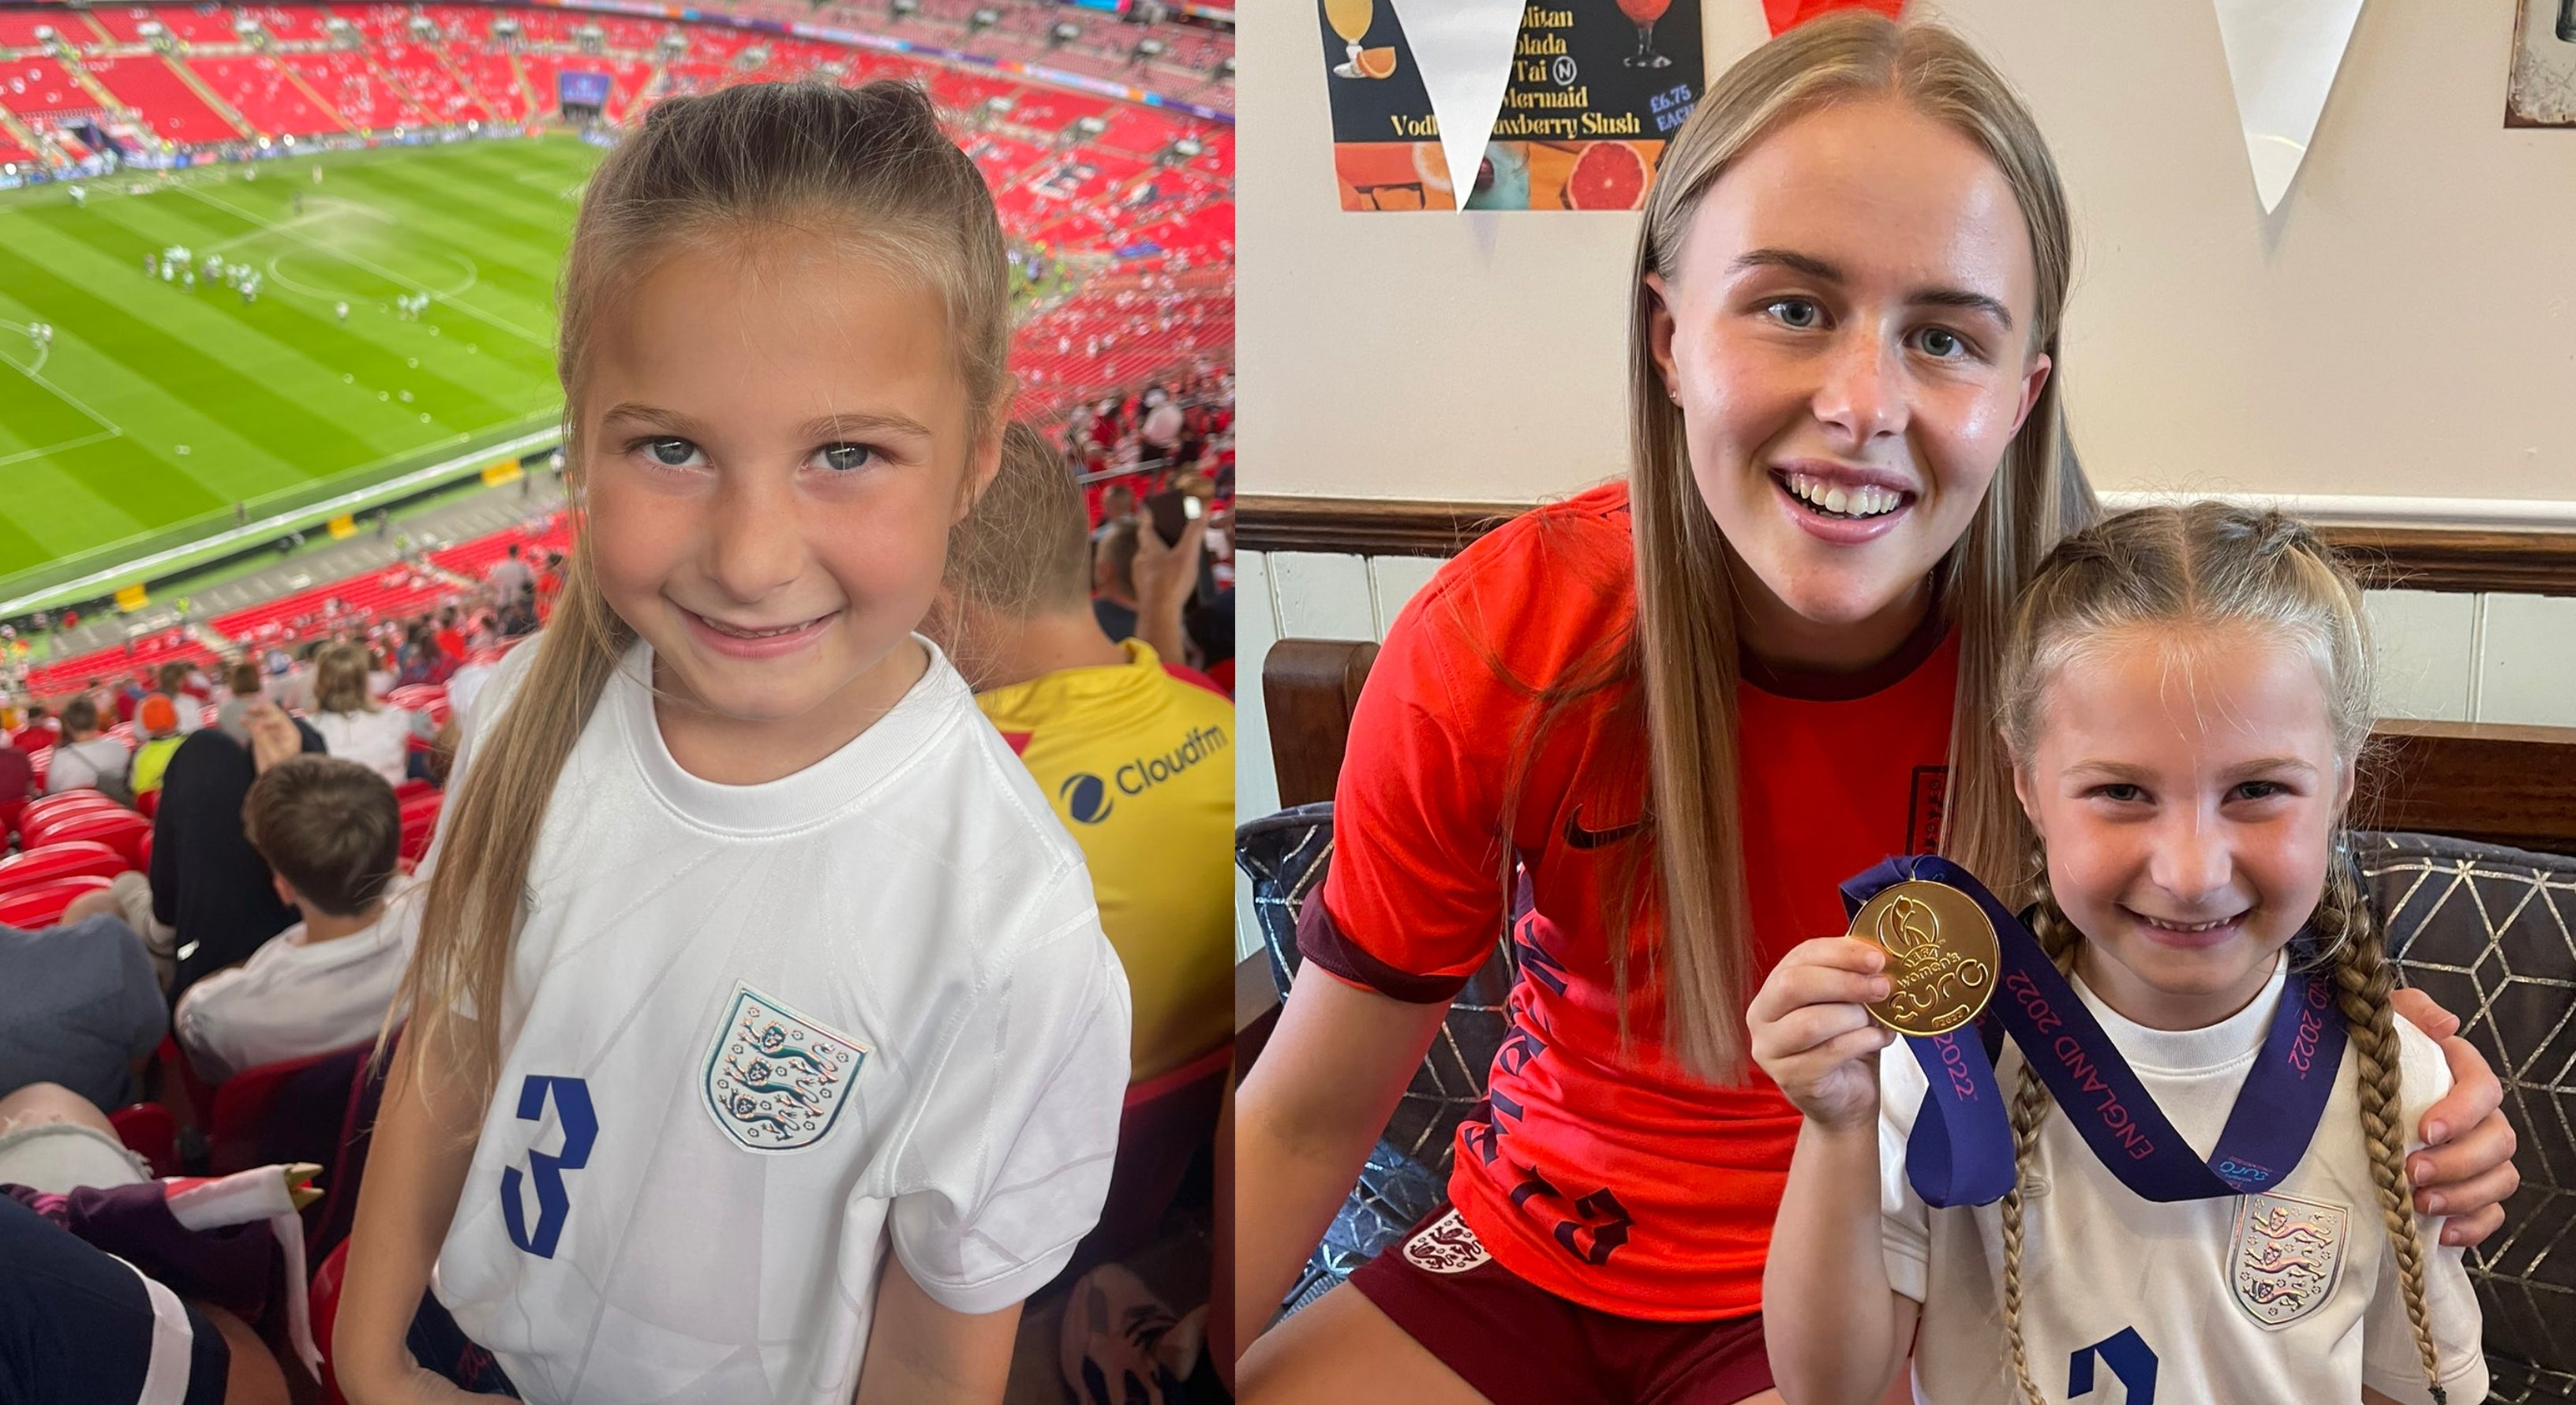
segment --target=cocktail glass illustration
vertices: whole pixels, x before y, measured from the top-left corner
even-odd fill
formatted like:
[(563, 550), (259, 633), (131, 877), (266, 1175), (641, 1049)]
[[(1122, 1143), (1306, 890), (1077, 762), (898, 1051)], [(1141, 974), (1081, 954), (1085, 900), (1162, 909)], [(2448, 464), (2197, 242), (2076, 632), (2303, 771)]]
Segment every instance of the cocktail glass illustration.
[(1665, 15), (1671, 0), (1617, 0), (1618, 7), (1638, 28), (1638, 47), (1636, 52), (1623, 60), (1624, 67), (1660, 69), (1670, 66), (1670, 59), (1654, 50), (1652, 39), (1653, 26)]
[[(1355, 79), (1365, 77), (1359, 65), (1362, 42), (1373, 22), (1373, 0), (1324, 0), (1325, 15), (1330, 26), (1348, 45), (1347, 61), (1330, 70), (1336, 76)], [(1620, 0), (1623, 5), (1631, 0)]]

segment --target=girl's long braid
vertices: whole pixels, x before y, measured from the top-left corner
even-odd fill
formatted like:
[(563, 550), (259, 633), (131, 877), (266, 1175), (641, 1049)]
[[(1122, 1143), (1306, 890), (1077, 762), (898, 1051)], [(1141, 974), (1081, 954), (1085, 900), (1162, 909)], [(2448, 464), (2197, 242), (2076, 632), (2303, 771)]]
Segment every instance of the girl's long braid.
[(2438, 1354), (2431, 1332), (2426, 1301), (2427, 1256), (2417, 1231), (2404, 1159), (2404, 1130), (2400, 1108), (2400, 1046), (2389, 999), (2395, 974), (2383, 951), (2381, 938), (2350, 867), (2339, 847), (2314, 919), (2316, 931), (2340, 933), (2334, 945), (2332, 970), (2351, 1047), (2356, 1057), (2359, 1113), (2382, 1215), (2397, 1259), (2404, 1299), (2433, 1401), (2445, 1405)]
[[(2022, 1255), (2024, 1240), (2023, 1183), (2029, 1178), (2037, 1149), (2039, 1129), (2050, 1104), (2048, 1091), (2025, 1055), (2010, 1111), (2015, 1157), (2014, 1185), (2001, 1202), (2004, 1252), (2003, 1311), (2009, 1364), (2019, 1389), (2032, 1405), (2046, 1405), (2029, 1372), (2022, 1322)], [(2071, 972), (2081, 934), (2058, 906), (2051, 892), (2044, 853), (2038, 860), (2031, 890), (2038, 905), (2033, 915), (2033, 933), (2060, 972)]]

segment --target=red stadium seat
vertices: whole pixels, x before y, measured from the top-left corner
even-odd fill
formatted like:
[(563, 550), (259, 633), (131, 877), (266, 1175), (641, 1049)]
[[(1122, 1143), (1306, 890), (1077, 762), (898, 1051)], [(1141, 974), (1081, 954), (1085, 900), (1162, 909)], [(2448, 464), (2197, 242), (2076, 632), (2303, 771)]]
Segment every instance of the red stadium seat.
[(56, 925), (70, 904), (89, 892), (104, 891), (110, 886), (110, 879), (92, 876), (62, 878), (0, 895), (0, 925), (30, 930)]
[(68, 840), (95, 840), (121, 852), (131, 866), (139, 866), (143, 838), (151, 832), (152, 822), (140, 814), (117, 806), (105, 809), (87, 809), (30, 823), (23, 836), (31, 848)]
[(415, 711), (427, 709), (435, 702), (444, 702), (447, 696), (446, 687), (436, 684), (413, 684), (394, 688), (386, 694), (384, 700), (394, 707)]
[(220, 1175), (275, 1161), (297, 1159), (328, 1165), (336, 1158), (350, 1086), (375, 1046), (369, 1043), (243, 1070), (215, 1086), (209, 1137), (209, 1158), (213, 1173)]
[(172, 1036), (166, 1033), (156, 1051), (155, 1057), (170, 1077), (164, 1085), (166, 1101), (169, 1084), (173, 1081), (186, 1098), (192, 1124), (199, 1129), (211, 1127), (214, 1116), (215, 1087), (199, 1077)]
[(340, 1123), (338, 1153), (326, 1173), (323, 1199), (310, 1208), (306, 1218), (310, 1251), (321, 1255), (345, 1240), (353, 1225), (356, 1205), (361, 1194), (372, 1138), (392, 1060), (399, 1047), (403, 1031), (397, 1028), (381, 1062), (370, 1059), (361, 1061), (352, 1079)]
[[(157, 815), (157, 807), (160, 790), (156, 788), (137, 795), (137, 811), (148, 820)], [(137, 866), (142, 867), (144, 862), (138, 858)], [(145, 832), (148, 839), (149, 830)]]
[(79, 788), (41, 797), (29, 802), (22, 817), (25, 826), (35, 826), (50, 816), (90, 809), (123, 809), (117, 802), (94, 788)]
[(442, 797), (435, 791), (425, 796), (416, 796), (401, 805), (401, 841), (398, 853), (403, 860), (416, 864), (426, 853), (433, 839)]
[(333, 1334), (349, 1243), (344, 1239), (327, 1254), (312, 1280), (308, 1298), (310, 1319), (314, 1340), (322, 1356), (321, 1399), (324, 1405), (346, 1405), (345, 1397), (338, 1390), (331, 1362)]
[(108, 880), (132, 866), (123, 854), (106, 844), (93, 840), (67, 840), (36, 847), (0, 860), (0, 895), (71, 877), (97, 877)]
[(156, 1103), (137, 1103), (110, 1112), (109, 1119), (124, 1145), (148, 1162), (155, 1176), (174, 1176), (182, 1173), (176, 1149), (176, 1119), (168, 1108)]

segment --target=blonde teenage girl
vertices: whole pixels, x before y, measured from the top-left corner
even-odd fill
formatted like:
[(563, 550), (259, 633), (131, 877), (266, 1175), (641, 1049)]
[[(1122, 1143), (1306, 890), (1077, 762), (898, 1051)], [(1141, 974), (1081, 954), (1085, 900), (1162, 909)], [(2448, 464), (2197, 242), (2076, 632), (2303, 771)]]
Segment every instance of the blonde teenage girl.
[[(2059, 544), (2020, 605), (1999, 685), (2000, 735), (2035, 839), (2032, 929), (2073, 990), (2009, 973), (1994, 996), (2030, 1014), (1995, 1069), (2011, 1115), (1993, 1131), (2000, 1203), (1928, 1209), (1906, 1164), (1928, 1085), (1916, 1045), (1900, 1050), (1862, 1007), (1890, 989), (1880, 947), (1850, 936), (1810, 940), (1781, 960), (1750, 1007), (1753, 1054), (1804, 1117), (1764, 1281), (1770, 1360), (1789, 1400), (1873, 1405), (1910, 1356), (1915, 1400), (2065, 1402), (2121, 1381), (2129, 1400), (2478, 1402), (2487, 1395), (2477, 1305), (2456, 1248), (2436, 1248), (2438, 1222), (2413, 1212), (2405, 1162), (2420, 1118), (2451, 1083), (2435, 1041), (2391, 1015), (2394, 969), (2359, 889), (2342, 828), (2373, 714), (2360, 590), (2300, 524), (2270, 513), (2203, 504), (2124, 513)], [(2202, 1193), (2187, 1196), (2190, 1164), (2168, 1161), (2149, 1172), (2160, 1118), (2214, 1174)], [(2153, 1108), (2123, 1105), (2101, 1066), (2124, 1062)], [(2054, 1114), (2045, 1071), (2068, 1070), (2081, 1100)], [(1966, 1053), (1941, 1060), (1946, 1087)]]
[(452, 1378), (546, 1402), (988, 1402), (1000, 1399), (1019, 1302), (1062, 1267), (1103, 1201), (1127, 1069), (1128, 1002), (1078, 851), (941, 653), (914, 631), (937, 594), (948, 536), (994, 471), (1009, 395), (1003, 247), (988, 190), (914, 88), (751, 85), (661, 103), (589, 179), (561, 287), (560, 378), (582, 536), (552, 627), (507, 658), (473, 710), (433, 858), (418, 953), (396, 1008), (409, 1010), (370, 1157), (335, 1335), (339, 1380), (357, 1405), (459, 1400)]

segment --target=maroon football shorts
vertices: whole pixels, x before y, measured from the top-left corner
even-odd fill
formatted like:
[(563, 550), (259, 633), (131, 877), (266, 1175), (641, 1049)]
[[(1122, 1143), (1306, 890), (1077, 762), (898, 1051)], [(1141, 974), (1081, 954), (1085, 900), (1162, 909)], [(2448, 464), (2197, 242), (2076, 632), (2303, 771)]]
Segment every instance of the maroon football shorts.
[(1709, 1321), (1665, 1322), (1623, 1317), (1568, 1302), (1523, 1280), (1491, 1258), (1454, 1210), (1444, 1205), (1351, 1276), (1350, 1283), (1398, 1326), (1495, 1405), (1732, 1405), (1773, 1387), (1759, 1315)]

